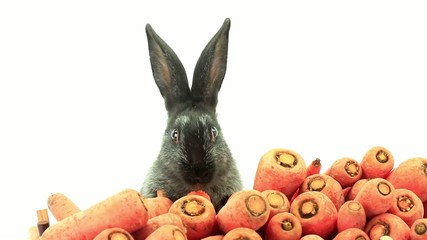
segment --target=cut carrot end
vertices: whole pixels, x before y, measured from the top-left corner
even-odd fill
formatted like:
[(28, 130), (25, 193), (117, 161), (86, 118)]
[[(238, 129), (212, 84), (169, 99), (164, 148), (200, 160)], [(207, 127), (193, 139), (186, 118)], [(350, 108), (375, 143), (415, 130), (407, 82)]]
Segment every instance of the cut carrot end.
[(282, 195), (281, 195), (277, 193), (270, 193), (267, 195), (267, 199), (271, 207), (276, 208), (278, 208), (284, 205), (285, 201)]
[(399, 196), (397, 200), (397, 205), (398, 207), (401, 212), (407, 212), (411, 210), (414, 206), (414, 204), (412, 200), (409, 196)]
[(376, 160), (381, 163), (386, 163), (389, 159), (388, 155), (385, 151), (381, 150), (379, 150), (376, 155)]
[(290, 231), (292, 230), (294, 225), (292, 221), (288, 219), (287, 219), (283, 221), (281, 225), (282, 229), (285, 231)]
[(295, 166), (298, 162), (295, 156), (291, 154), (287, 153), (282, 153), (276, 156), (276, 158), (277, 162), (282, 166), (284, 167), (291, 168)]
[(344, 168), (347, 174), (351, 176), (352, 177), (357, 176), (359, 173), (359, 165), (356, 161), (352, 160), (348, 160), (350, 161), (347, 161)]
[(360, 203), (356, 202), (357, 201), (353, 201), (349, 203), (348, 206), (349, 209), (355, 211), (357, 211), (361, 209), (361, 207)]
[(315, 176), (317, 177), (312, 178), (308, 184), (308, 189), (311, 191), (320, 191), (325, 187), (326, 183), (323, 177), (319, 176)]
[(367, 239), (363, 236), (356, 236), (355, 240), (369, 240)]
[(427, 226), (423, 223), (419, 223), (417, 224), (416, 224), (414, 229), (416, 234), (421, 235), (425, 234), (427, 231)]
[(130, 240), (129, 236), (128, 235), (121, 232), (114, 232), (110, 234), (109, 233), (108, 239), (111, 240)]
[(389, 225), (383, 222), (378, 222), (370, 229), (369, 234), (371, 236), (380, 236), (389, 235), (390, 231), (390, 229)]
[(187, 239), (186, 237), (182, 232), (178, 230), (174, 230), (173, 232), (173, 236), (175, 240), (183, 240)]
[(246, 207), (253, 216), (259, 216), (266, 212), (267, 208), (265, 200), (262, 196), (256, 195), (250, 195), (250, 196), (246, 198)]
[(299, 212), (302, 218), (310, 218), (316, 215), (318, 211), (319, 208), (317, 203), (313, 200), (307, 200), (303, 202), (302, 202), (299, 208)]
[(384, 195), (385, 196), (389, 195), (391, 193), (391, 189), (389, 185), (388, 184), (384, 182), (380, 182), (379, 184), (378, 182), (377, 188), (380, 194)]
[(183, 212), (188, 215), (191, 216), (197, 216), (203, 214), (204, 210), (205, 212), (205, 207), (203, 203), (197, 200), (192, 199), (192, 200), (185, 201), (182, 207)]

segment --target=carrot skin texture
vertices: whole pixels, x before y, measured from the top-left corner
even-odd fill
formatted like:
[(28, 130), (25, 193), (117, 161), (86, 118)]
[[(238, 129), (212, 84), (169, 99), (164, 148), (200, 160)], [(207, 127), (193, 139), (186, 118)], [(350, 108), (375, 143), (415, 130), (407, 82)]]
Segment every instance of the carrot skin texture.
[(368, 179), (364, 179), (362, 178), (355, 182), (348, 191), (347, 195), (346, 196), (346, 200), (354, 200), (357, 194), (366, 182), (370, 180)]
[(149, 235), (161, 226), (166, 225), (176, 225), (186, 233), (186, 228), (183, 223), (181, 218), (176, 214), (168, 212), (148, 219), (147, 223), (140, 229), (132, 233), (131, 233), (134, 239), (137, 240), (142, 240), (146, 239)]
[(320, 236), (315, 234), (307, 234), (309, 235), (305, 235), (299, 240), (323, 240), (325, 239)]
[(390, 172), (394, 166), (394, 158), (392, 153), (386, 148), (382, 146), (374, 146), (367, 151), (360, 162), (360, 166), (362, 169), (362, 178), (385, 178)]
[(420, 218), (422, 219), (418, 219), (415, 221), (413, 223), (410, 227), (410, 234), (411, 240), (423, 240), (427, 239), (427, 218)]
[(175, 225), (164, 225), (162, 226), (161, 226), (148, 236), (145, 240), (187, 240), (187, 238), (185, 234), (180, 228)]
[(390, 208), (393, 200), (393, 192), (395, 188), (391, 183), (386, 180), (382, 178), (375, 178), (371, 179), (365, 183), (356, 196), (354, 200), (359, 202), (363, 207), (365, 211), (366, 216), (369, 218), (379, 214), (384, 213)]
[(92, 239), (104, 229), (112, 227), (117, 227), (122, 228), (129, 232), (135, 231), (141, 228), (148, 220), (148, 215), (145, 200), (138, 191), (131, 189), (126, 189), (116, 194), (115, 194), (104, 200), (95, 204), (87, 209), (74, 214), (49, 227), (40, 238), (40, 240), (54, 240), (58, 239), (65, 240), (81, 240)]
[(218, 226), (220, 231), (225, 234), (236, 228), (244, 227), (245, 228), (249, 228), (254, 230), (258, 230), (267, 223), (269, 217), (270, 207), (267, 201), (263, 195), (259, 191), (251, 189), (246, 189), (233, 193), (223, 207), (222, 207), (217, 214), (217, 220)]
[(296, 152), (288, 149), (280, 148), (275, 148), (266, 152), (259, 161), (255, 175), (253, 189), (257, 190), (261, 192), (270, 189), (277, 190), (285, 194), (289, 200), (291, 199), (293, 194), (299, 187), (306, 177), (307, 171), (306, 165), (303, 158)]
[(400, 217), (410, 228), (414, 221), (418, 219), (423, 218), (424, 211), (424, 207), (422, 202), (418, 196), (409, 189), (398, 188), (393, 191), (393, 198), (391, 206), (388, 212)]
[(117, 228), (114, 227), (110, 228), (105, 229), (98, 234), (93, 240), (110, 240), (116, 234), (120, 235), (121, 238), (125, 238), (128, 240), (134, 240), (130, 233), (125, 230), (121, 228)]
[(146, 198), (145, 198), (147, 206), (148, 213), (148, 217), (149, 219), (154, 217), (168, 212), (170, 207), (171, 206), (173, 202), (169, 198), (162, 196), (156, 196), (158, 197)]
[(337, 209), (333, 203), (326, 195), (321, 192), (313, 191), (309, 191), (301, 193), (297, 196), (291, 204), (290, 213), (294, 214), (300, 221), (302, 228), (302, 235), (314, 234), (318, 235), (323, 238), (328, 238), (332, 236), (336, 231), (337, 217)]
[(311, 162), (310, 163), (307, 167), (306, 176), (309, 176), (315, 174), (319, 174), (321, 171), (322, 167), (321, 160), (318, 158), (317, 158)]
[(333, 239), (334, 240), (353, 240), (362, 239), (369, 240), (369, 236), (361, 229), (357, 228), (348, 228), (344, 230), (339, 232), (338, 233)]
[(337, 220), (337, 228), (338, 232), (341, 232), (347, 229), (352, 228), (356, 228), (361, 229), (363, 230), (366, 224), (366, 214), (364, 209), (362, 205), (356, 201), (352, 200), (349, 200), (344, 203), (338, 211)]
[(76, 213), (81, 211), (81, 209), (72, 201), (65, 195), (61, 193), (53, 193), (48, 197), (48, 201), (47, 202), (48, 208), (54, 217), (57, 221), (61, 221), (63, 219)]
[(227, 233), (224, 235), (223, 240), (235, 240), (242, 239), (259, 240), (263, 240), (261, 236), (254, 230), (250, 228), (243, 227), (239, 227), (231, 230)]
[(395, 168), (394, 168), (386, 178), (390, 182), (394, 185), (395, 188), (405, 188), (410, 190), (414, 192), (423, 202), (427, 201), (427, 188), (424, 186), (427, 186), (427, 158), (414, 157), (406, 160), (401, 163)]
[(385, 235), (389, 236), (393, 239), (406, 240), (410, 240), (410, 228), (402, 219), (397, 216), (390, 213), (383, 213), (375, 216), (368, 221), (366, 225), (364, 230), (367, 235), (373, 240), (379, 239), (380, 237)]
[(302, 229), (301, 224), (298, 218), (294, 215), (288, 212), (283, 212), (277, 214), (272, 218), (268, 221), (265, 236), (265, 240), (285, 239), (290, 240), (300, 240), (302, 233)]

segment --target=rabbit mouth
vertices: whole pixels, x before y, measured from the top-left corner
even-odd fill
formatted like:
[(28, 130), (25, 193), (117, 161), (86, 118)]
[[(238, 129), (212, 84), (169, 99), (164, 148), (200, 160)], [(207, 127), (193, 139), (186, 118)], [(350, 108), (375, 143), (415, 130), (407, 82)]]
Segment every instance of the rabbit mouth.
[(184, 179), (190, 184), (195, 186), (198, 185), (205, 185), (209, 183), (213, 178), (213, 172), (211, 171), (205, 171), (196, 173), (195, 172), (187, 174), (184, 175)]

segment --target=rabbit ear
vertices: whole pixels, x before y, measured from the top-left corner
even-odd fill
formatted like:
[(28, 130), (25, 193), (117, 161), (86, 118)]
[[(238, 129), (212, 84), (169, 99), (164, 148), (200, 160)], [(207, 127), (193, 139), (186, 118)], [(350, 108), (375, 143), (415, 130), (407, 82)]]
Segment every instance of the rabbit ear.
[(214, 108), (216, 107), (218, 99), (218, 94), (225, 75), (226, 70), (228, 46), (228, 40), (230, 25), (230, 19), (226, 18), (222, 26), (219, 30), (206, 46), (200, 56), (195, 68), (191, 92), (192, 97), (195, 102), (201, 102)]
[(173, 50), (160, 38), (148, 23), (146, 26), (146, 32), (148, 41), (150, 58), (153, 75), (156, 83), (165, 101), (166, 109), (169, 111), (178, 104), (182, 103), (190, 99), (190, 90), (185, 70), (181, 62)]

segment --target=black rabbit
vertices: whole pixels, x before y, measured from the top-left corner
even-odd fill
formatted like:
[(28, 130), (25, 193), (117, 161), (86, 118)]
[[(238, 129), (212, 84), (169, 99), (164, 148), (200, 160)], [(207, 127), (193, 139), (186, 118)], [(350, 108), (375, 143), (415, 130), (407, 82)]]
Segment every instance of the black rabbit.
[(231, 194), (242, 189), (241, 177), (229, 148), (225, 140), (216, 116), (216, 108), (218, 100), (218, 93), (221, 87), (226, 71), (230, 19), (226, 18), (220, 29), (205, 47), (198, 60), (194, 72), (191, 91), (189, 85), (184, 67), (175, 53), (155, 32), (149, 24), (145, 25), (148, 42), (150, 58), (154, 79), (163, 97), (168, 115), (167, 126), (164, 134), (160, 153), (149, 170), (141, 190), (142, 195), (148, 197), (155, 197), (157, 190), (162, 190), (173, 202), (191, 191), (202, 190), (209, 194), (217, 212), (221, 208)]

